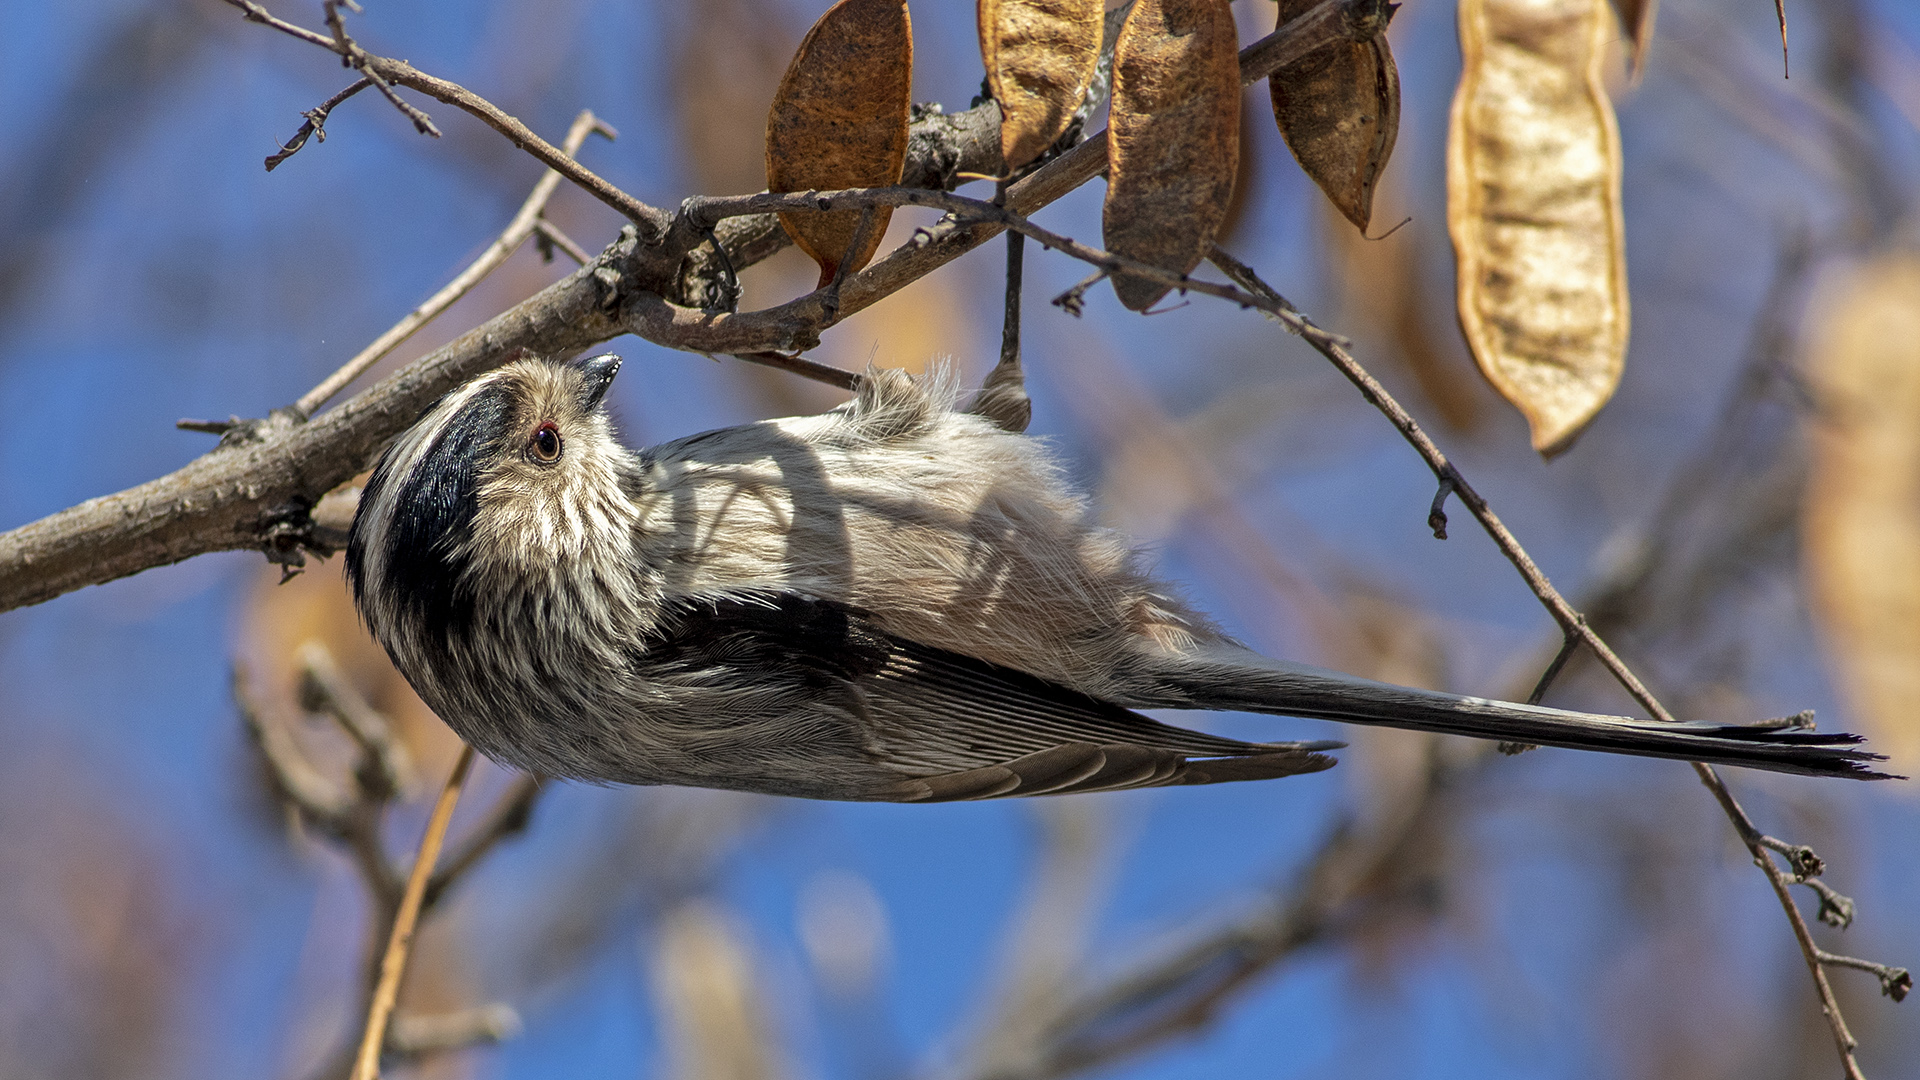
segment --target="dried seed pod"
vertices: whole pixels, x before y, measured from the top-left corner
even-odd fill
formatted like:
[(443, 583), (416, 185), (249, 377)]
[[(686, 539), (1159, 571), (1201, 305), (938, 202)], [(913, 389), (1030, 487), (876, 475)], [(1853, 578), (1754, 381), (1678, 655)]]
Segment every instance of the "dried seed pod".
[(1458, 267), (1458, 310), (1464, 334), (1484, 374), (1530, 421), (1534, 448), (1546, 456), (1564, 450), (1611, 396), (1621, 373), (1630, 326), (1620, 196), (1621, 158), (1617, 125), (1601, 80), (1601, 60), (1613, 26), (1606, 0), (1460, 0), (1463, 72), (1452, 106), (1448, 151), (1448, 220)]
[(1814, 414), (1811, 467), (1804, 508), (1804, 556), (1815, 610), (1840, 689), (1855, 718), (1868, 727), (1876, 744), (1909, 768), (1920, 756), (1920, 727), (1912, 706), (1920, 692), (1920, 257), (1896, 253), (1854, 270), (1819, 303), (1809, 374), (1820, 407)]
[[(1229, 204), (1237, 165), (1240, 94), (1236, 28), (1227, 0), (1138, 0), (1116, 45), (1110, 127), (1110, 180), (1103, 211), (1103, 243), (1113, 252), (1179, 273), (1190, 271), (1208, 253)], [(1171, 288), (1146, 278), (1120, 274), (1112, 279), (1117, 296), (1132, 310), (1147, 310)]]
[[(910, 105), (912, 47), (909, 14), (904, 0), (840, 0), (811, 27), (784, 75), (768, 116), (766, 153), (769, 192), (788, 192), (892, 185), (900, 182), (907, 150)], [(849, 273), (864, 267), (878, 248), (892, 211), (877, 207), (858, 251), (848, 252), (860, 229), (862, 212), (784, 213), (779, 218), (796, 245), (821, 266), (821, 286), (832, 280), (844, 259)]]
[(1036, 158), (1063, 133), (1085, 95), (1098, 63), (1103, 25), (1103, 0), (978, 0), (978, 18), (981, 49), (989, 86), (1002, 111), (1001, 140), (1002, 154), (1009, 174)]
[[(1276, 122), (1296, 160), (1348, 220), (1364, 233), (1368, 229), (1375, 186), (1391, 154), (1397, 135), (1400, 101), (1398, 72), (1384, 33), (1364, 42), (1341, 42), (1308, 55), (1273, 72), (1268, 81)], [(1280, 0), (1278, 25), (1282, 26), (1312, 8), (1317, 0)]]

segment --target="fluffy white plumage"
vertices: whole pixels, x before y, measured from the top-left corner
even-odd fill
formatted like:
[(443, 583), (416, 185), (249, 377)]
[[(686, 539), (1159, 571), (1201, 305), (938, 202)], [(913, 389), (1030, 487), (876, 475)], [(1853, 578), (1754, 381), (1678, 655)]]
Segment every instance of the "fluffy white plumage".
[[(1789, 729), (1663, 725), (1414, 691), (1268, 659), (1237, 645), (1145, 571), (1124, 538), (1095, 524), (1042, 443), (959, 408), (951, 381), (873, 370), (852, 402), (830, 412), (711, 431), (635, 453), (618, 443), (599, 404), (618, 358), (574, 362), (516, 361), (449, 394), (388, 450), (363, 496), (349, 549), (349, 572), (363, 617), (426, 701), (475, 746), (497, 759), (541, 772), (598, 781), (692, 784), (831, 798), (906, 799), (966, 798), (1268, 777), (1327, 768), (1326, 743), (1248, 744), (1165, 726), (1127, 710), (1141, 707), (1236, 708), (1818, 773), (1864, 773), (1851, 738)], [(550, 461), (540, 440), (549, 429), (560, 441)]]

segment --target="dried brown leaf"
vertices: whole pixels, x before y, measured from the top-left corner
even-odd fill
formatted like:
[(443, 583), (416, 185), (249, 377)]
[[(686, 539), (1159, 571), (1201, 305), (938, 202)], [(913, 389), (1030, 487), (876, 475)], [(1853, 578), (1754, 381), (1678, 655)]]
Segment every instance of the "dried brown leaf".
[[(1382, 34), (1364, 42), (1345, 42), (1314, 52), (1273, 72), (1268, 81), (1277, 126), (1300, 165), (1348, 220), (1364, 233), (1369, 225), (1375, 185), (1391, 154), (1397, 134), (1400, 102), (1399, 77), (1386, 37)], [(1283, 26), (1312, 8), (1317, 0), (1280, 0), (1277, 26)]]
[[(1110, 126), (1110, 180), (1103, 212), (1103, 241), (1113, 252), (1183, 274), (1192, 269), (1207, 254), (1229, 206), (1237, 164), (1240, 96), (1236, 29), (1227, 0), (1138, 0), (1116, 44)], [(1149, 308), (1169, 291), (1169, 287), (1143, 278), (1117, 274), (1112, 284), (1123, 304), (1136, 311)]]
[[(769, 192), (788, 192), (892, 185), (900, 182), (907, 150), (910, 105), (912, 48), (909, 13), (903, 0), (840, 0), (811, 27), (783, 77), (768, 117), (766, 153)], [(844, 259), (849, 273), (859, 270), (873, 257), (885, 232), (891, 209), (878, 208), (858, 250), (848, 253), (861, 228), (862, 211), (781, 214), (781, 222), (796, 244), (821, 266), (821, 286), (832, 280)]]
[(1036, 158), (1063, 133), (1084, 97), (1098, 63), (1103, 27), (1103, 0), (978, 0), (978, 18), (981, 49), (990, 88), (1002, 111), (1001, 139), (1003, 158), (1010, 173)]
[(1854, 272), (1834, 289), (1817, 324), (1811, 372), (1819, 407), (1804, 514), (1806, 565), (1816, 612), (1841, 692), (1856, 719), (1869, 728), (1877, 746), (1909, 768), (1920, 758), (1920, 628), (1920, 257), (1903, 254), (1884, 257)]
[(1630, 326), (1620, 195), (1621, 162), (1618, 129), (1601, 78), (1602, 58), (1613, 28), (1605, 0), (1461, 0), (1459, 22), (1464, 67), (1452, 108), (1448, 150), (1448, 219), (1458, 266), (1458, 308), (1463, 331), (1485, 376), (1529, 419), (1534, 449), (1550, 456), (1566, 448), (1611, 396), (1621, 373)]

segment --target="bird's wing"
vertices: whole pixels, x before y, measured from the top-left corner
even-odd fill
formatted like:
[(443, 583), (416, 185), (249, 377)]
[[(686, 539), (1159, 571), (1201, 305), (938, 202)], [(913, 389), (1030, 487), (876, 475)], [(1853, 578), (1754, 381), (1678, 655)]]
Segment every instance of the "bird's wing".
[(792, 592), (758, 593), (690, 598), (675, 605), (665, 636), (649, 648), (649, 661), (713, 683), (780, 684), (785, 700), (844, 715), (857, 726), (866, 752), (896, 778), (836, 796), (887, 801), (946, 801), (1270, 778), (1326, 769), (1334, 760), (1314, 751), (1336, 748), (1340, 743), (1249, 743), (1177, 728), (1037, 677), (889, 634), (870, 617), (847, 605)]

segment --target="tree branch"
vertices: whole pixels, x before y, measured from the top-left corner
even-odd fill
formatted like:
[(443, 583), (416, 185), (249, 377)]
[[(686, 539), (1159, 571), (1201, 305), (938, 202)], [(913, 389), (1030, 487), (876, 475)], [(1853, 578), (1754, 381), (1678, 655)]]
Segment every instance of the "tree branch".
[(337, 3), (327, 3), (328, 21), (334, 32), (332, 38), (275, 18), (252, 0), (227, 0), (249, 19), (338, 54), (348, 66), (360, 71), (426, 134), (439, 135), (428, 117), (403, 101), (391, 89), (396, 85), (415, 89), (477, 117), (512, 142), (635, 223), (652, 243), (662, 237), (672, 220), (667, 213), (639, 201), (576, 162), (572, 156), (546, 142), (525, 125), (484, 98), (459, 85), (419, 71), (404, 61), (369, 54), (347, 35), (337, 13)]
[(430, 817), (393, 922), (352, 1075), (353, 1080), (378, 1080), (380, 1056), (386, 1041), (388, 1025), (396, 1005), (400, 983), (410, 956), (414, 930), (422, 907), (425, 892), (458, 799), (476, 754), (471, 746), (463, 745)]
[[(550, 168), (540, 179), (502, 233), (477, 258), (446, 285), (294, 404), (293, 409), (301, 416), (309, 416), (414, 333), (449, 308), (502, 263), (528, 238), (544, 230), (543, 213), (561, 179), (561, 173)], [(577, 153), (589, 134), (597, 133), (612, 141), (618, 133), (585, 109), (574, 120), (563, 143), (563, 153), (570, 158)], [(575, 260), (583, 266), (591, 258), (580, 252)], [(577, 253), (577, 247), (562, 237), (566, 248)], [(555, 229), (546, 235), (559, 235)]]
[[(549, 355), (574, 353), (631, 330), (671, 347), (722, 354), (791, 353), (813, 344), (821, 312), (812, 297), (750, 316), (724, 317), (677, 305), (664, 298), (682, 295), (686, 257), (705, 238), (690, 227), (669, 231), (669, 242), (644, 246), (632, 228), (587, 266), (309, 423), (287, 410), (228, 434), (222, 446), (165, 477), (73, 507), (0, 536), (0, 611), (45, 601), (63, 593), (216, 550), (257, 549), (282, 562), (300, 566), (304, 550), (325, 555), (331, 547), (317, 534), (308, 512), (322, 496), (366, 467), (382, 447), (441, 393), (523, 351)], [(1002, 226), (986, 222), (901, 248), (843, 283), (839, 317), (856, 313), (994, 237)], [(1299, 55), (1344, 39), (1324, 13), (1372, 11), (1378, 0), (1324, 0), (1316, 8), (1242, 52), (1242, 78), (1250, 83)], [(1007, 207), (1026, 215), (1069, 192), (1105, 169), (1106, 139), (1099, 135), (1009, 188)], [(752, 217), (721, 236), (738, 268), (784, 247), (763, 230), (770, 218)], [(333, 39), (278, 21), (254, 4), (230, 0), (256, 20), (333, 51)], [(986, 159), (984, 145), (928, 137), (918, 144), (953, 152), (958, 159)], [(963, 126), (943, 126), (997, 146), (997, 124)], [(557, 153), (548, 163), (575, 181), (578, 166)], [(726, 335), (711, 332), (722, 318), (738, 320)], [(930, 168), (924, 157), (909, 164), (910, 171)]]

